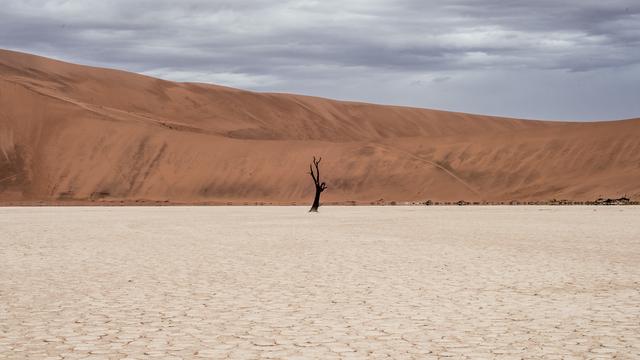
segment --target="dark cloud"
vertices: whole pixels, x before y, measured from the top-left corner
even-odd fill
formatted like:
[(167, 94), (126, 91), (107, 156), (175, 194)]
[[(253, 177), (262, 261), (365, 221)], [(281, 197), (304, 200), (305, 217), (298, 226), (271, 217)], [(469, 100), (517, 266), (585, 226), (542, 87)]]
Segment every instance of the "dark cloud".
[(120, 68), (179, 81), (214, 82), (253, 90), (296, 92), (321, 96), (532, 118), (598, 119), (640, 116), (640, 103), (632, 94), (640, 93), (640, 4), (637, 0), (537, 0), (432, 0), (313, 0), (283, 1), (251, 0), (221, 1), (187, 0), (182, 1), (6, 0), (0, 9), (0, 47), (31, 52), (75, 62)]

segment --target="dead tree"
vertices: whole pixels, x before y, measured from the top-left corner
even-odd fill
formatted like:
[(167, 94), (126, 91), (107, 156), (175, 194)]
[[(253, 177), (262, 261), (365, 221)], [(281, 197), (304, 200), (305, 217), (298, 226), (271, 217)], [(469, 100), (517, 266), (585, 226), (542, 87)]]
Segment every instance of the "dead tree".
[[(327, 187), (325, 182), (320, 182), (319, 164), (321, 160), (321, 157), (316, 160), (316, 157), (314, 156), (312, 165), (310, 163), (310, 169), (309, 173), (314, 181), (315, 189), (315, 196), (314, 201), (311, 208), (308, 212), (317, 212), (320, 205), (320, 195)], [(315, 168), (315, 174), (314, 171), (314, 166)]]

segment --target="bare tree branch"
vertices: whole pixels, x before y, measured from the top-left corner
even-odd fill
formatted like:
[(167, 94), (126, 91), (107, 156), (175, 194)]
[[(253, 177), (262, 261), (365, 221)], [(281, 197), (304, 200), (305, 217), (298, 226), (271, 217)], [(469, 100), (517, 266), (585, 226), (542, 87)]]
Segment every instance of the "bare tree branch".
[(310, 169), (309, 173), (313, 179), (315, 184), (319, 183), (318, 182), (318, 180), (314, 174), (312, 165), (311, 164), (309, 165)]
[(315, 155), (314, 157), (314, 162), (316, 170), (316, 185), (319, 185), (320, 179), (320, 177), (319, 164), (322, 159), (321, 156), (316, 162)]

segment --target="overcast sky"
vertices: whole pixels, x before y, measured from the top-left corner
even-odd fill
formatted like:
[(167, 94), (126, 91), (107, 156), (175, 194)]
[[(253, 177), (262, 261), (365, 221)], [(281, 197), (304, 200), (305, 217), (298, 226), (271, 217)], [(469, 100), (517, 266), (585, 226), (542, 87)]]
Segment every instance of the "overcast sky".
[(640, 0), (227, 0), (108, 0), (3, 0), (0, 9), (0, 47), (48, 56), (72, 62), (118, 68), (172, 80), (206, 82), (253, 90), (299, 93), (334, 98), (527, 118), (577, 120), (612, 119), (640, 117)]

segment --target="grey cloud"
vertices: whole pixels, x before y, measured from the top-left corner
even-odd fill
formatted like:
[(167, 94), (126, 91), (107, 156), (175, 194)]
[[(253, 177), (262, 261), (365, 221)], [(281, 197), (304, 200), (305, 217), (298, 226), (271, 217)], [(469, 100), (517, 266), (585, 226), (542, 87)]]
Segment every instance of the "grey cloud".
[[(186, 0), (180, 2), (163, 0), (124, 1), (68, 0), (5, 0), (0, 11), (0, 47), (31, 52), (70, 61), (125, 69), (180, 81), (221, 82), (226, 85), (262, 91), (282, 91), (359, 100), (534, 118), (570, 118), (589, 119), (639, 116), (640, 105), (620, 92), (636, 90), (631, 82), (622, 84), (617, 75), (625, 73), (624, 79), (640, 80), (640, 4), (635, 0), (573, 0), (563, 1), (483, 0), (350, 0), (294, 0), (275, 2), (266, 0), (222, 1)], [(597, 110), (591, 101), (582, 105), (579, 100), (562, 103), (545, 96), (546, 83), (576, 94), (585, 94), (582, 88), (587, 85), (600, 95)], [(493, 88), (498, 82), (514, 106), (496, 101), (474, 90), (478, 87)], [(440, 93), (456, 90), (445, 98)]]

